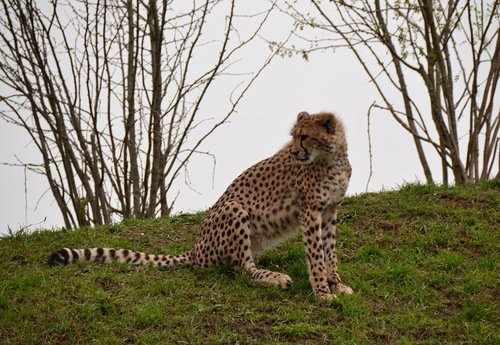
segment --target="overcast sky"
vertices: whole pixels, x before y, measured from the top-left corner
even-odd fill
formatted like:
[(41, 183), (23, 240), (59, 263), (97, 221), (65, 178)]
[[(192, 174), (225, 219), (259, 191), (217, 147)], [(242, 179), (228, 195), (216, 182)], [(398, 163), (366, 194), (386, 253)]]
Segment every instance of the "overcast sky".
[[(176, 187), (179, 195), (174, 212), (189, 212), (207, 209), (217, 199), (234, 178), (251, 165), (275, 153), (290, 139), (289, 132), (299, 111), (315, 112), (330, 111), (338, 114), (345, 124), (353, 173), (348, 193), (351, 195), (364, 192), (369, 174), (369, 164), (367, 126), (367, 112), (370, 104), (378, 98), (367, 77), (349, 51), (337, 49), (314, 54), (307, 62), (300, 58), (277, 58), (257, 81), (239, 106), (238, 111), (231, 121), (217, 130), (202, 147), (216, 156), (215, 174), (212, 179), (213, 168), (211, 159), (204, 157), (195, 158), (191, 163), (189, 171), (192, 188), (187, 187), (181, 179)], [(25, 213), (25, 178), (23, 168), (0, 166), (0, 233), (6, 233), (8, 226), (14, 231), (28, 224), (34, 224), (29, 229), (60, 227), (63, 223), (43, 176), (38, 176), (29, 171), (27, 177), (27, 213)], [(424, 180), (411, 137), (404, 132), (386, 112), (372, 111), (372, 128), (373, 174), (369, 187), (370, 191), (396, 188), (404, 183)], [(26, 162), (39, 162), (38, 153), (24, 131), (0, 120), (0, 162), (16, 162), (16, 156)], [(280, 40), (290, 23), (286, 18), (276, 17), (271, 27), (267, 27), (263, 37)], [(258, 40), (244, 58), (250, 61), (269, 53), (268, 44), (263, 40)], [(207, 114), (217, 112), (218, 97), (228, 97), (228, 95), (214, 91), (206, 107)], [(429, 156), (432, 166), (439, 164), (434, 156)]]

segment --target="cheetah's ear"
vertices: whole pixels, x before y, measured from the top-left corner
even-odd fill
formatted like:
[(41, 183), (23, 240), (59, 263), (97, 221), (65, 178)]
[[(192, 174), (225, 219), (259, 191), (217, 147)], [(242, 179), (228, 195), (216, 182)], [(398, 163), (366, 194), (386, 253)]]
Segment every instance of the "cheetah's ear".
[(323, 121), (322, 125), (326, 130), (328, 133), (333, 134), (335, 133), (335, 121), (332, 117), (328, 117)]
[(297, 121), (300, 121), (305, 118), (310, 116), (308, 112), (303, 111), (301, 112), (297, 115)]

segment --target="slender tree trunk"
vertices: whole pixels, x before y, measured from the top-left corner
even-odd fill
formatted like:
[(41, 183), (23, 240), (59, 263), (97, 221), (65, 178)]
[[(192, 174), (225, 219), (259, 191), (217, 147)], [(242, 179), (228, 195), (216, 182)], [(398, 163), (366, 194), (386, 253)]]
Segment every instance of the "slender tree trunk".
[[(130, 173), (128, 183), (128, 189), (132, 191), (132, 207), (130, 207), (130, 201), (124, 217), (128, 217), (132, 214), (136, 218), (141, 216), (140, 207), (140, 186), (136, 138), (135, 95), (136, 72), (135, 34), (134, 9), (132, 0), (127, 0), (128, 35), (127, 70), (127, 106), (126, 137), (127, 150), (129, 154), (129, 159)], [(129, 195), (128, 200), (131, 199)]]
[(148, 24), (150, 32), (151, 55), (152, 67), (152, 100), (150, 110), (150, 117), (152, 124), (152, 134), (153, 138), (152, 147), (152, 160), (151, 181), (149, 199), (149, 204), (147, 212), (147, 217), (154, 217), (156, 209), (158, 192), (162, 175), (160, 170), (162, 157), (161, 150), (162, 139), (161, 116), (162, 85), (161, 66), (162, 45), (163, 37), (161, 30), (160, 21), (164, 18), (159, 18), (156, 0), (150, 0), (148, 6)]

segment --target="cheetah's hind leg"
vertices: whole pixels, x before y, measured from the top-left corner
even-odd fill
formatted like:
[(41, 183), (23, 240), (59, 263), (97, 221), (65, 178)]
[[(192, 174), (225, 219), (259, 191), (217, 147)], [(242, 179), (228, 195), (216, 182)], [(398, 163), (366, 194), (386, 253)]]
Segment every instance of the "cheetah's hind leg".
[(256, 268), (251, 249), (251, 243), (249, 223), (250, 219), (248, 212), (239, 204), (235, 202), (231, 202), (229, 206), (230, 214), (226, 214), (233, 220), (229, 222), (233, 224), (227, 229), (229, 246), (229, 258), (232, 266), (235, 271), (244, 271), (248, 273), (251, 279), (262, 285), (279, 287), (285, 289), (289, 287), (292, 283), (292, 279), (287, 274)]

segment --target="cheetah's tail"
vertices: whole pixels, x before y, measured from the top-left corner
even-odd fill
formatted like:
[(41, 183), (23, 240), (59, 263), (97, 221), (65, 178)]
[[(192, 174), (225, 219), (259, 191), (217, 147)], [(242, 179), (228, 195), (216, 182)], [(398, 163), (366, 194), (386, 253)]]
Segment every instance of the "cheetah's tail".
[(86, 248), (82, 249), (66, 248), (62, 248), (53, 252), (49, 258), (48, 263), (50, 267), (65, 265), (80, 260), (95, 262), (110, 263), (115, 261), (135, 265), (139, 265), (152, 264), (158, 267), (170, 267), (180, 265), (186, 265), (191, 263), (191, 255), (190, 250), (180, 255), (155, 255), (132, 251), (127, 249), (101, 248)]

